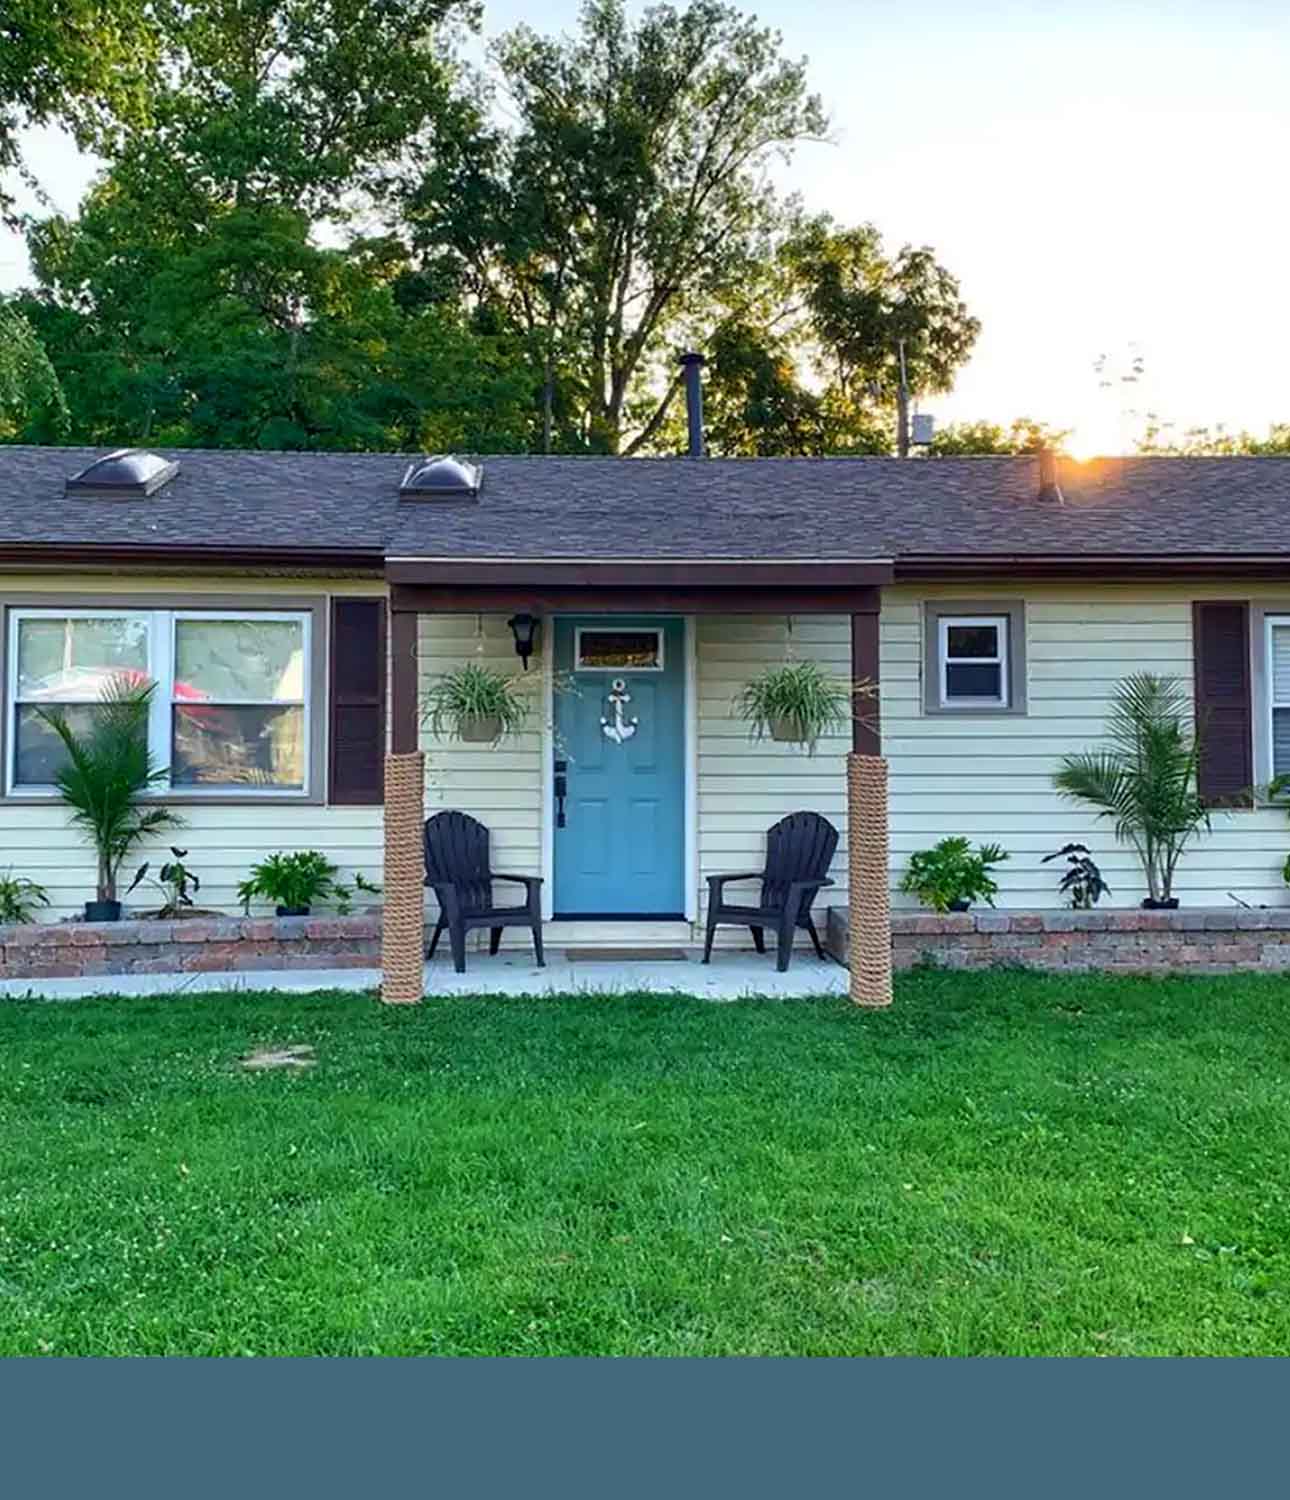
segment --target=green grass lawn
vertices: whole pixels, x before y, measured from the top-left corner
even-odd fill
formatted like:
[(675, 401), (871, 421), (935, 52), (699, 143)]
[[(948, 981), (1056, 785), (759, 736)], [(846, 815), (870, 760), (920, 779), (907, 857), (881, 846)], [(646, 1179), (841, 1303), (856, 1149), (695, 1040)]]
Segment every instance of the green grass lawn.
[[(1285, 1354), (1290, 1344), (1290, 981), (1273, 978), (1146, 980), (926, 973), (902, 979), (892, 1012), (864, 1013), (839, 1000), (721, 1005), (667, 998), (447, 999), (399, 1010), (355, 996), (255, 996), (0, 1005), (0, 1354)], [(237, 1059), (255, 1045), (312, 1043), (319, 1062), (308, 1073), (246, 1073)]]

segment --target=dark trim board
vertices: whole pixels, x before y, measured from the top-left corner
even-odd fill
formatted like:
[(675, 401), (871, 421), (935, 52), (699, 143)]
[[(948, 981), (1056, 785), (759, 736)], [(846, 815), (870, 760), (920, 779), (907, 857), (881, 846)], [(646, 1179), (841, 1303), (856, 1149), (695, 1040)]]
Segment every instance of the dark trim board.
[(358, 572), (380, 577), (385, 565), (382, 551), (279, 546), (259, 548), (173, 546), (164, 544), (0, 544), (0, 565), (21, 567), (36, 566), (64, 571), (101, 568), (114, 570), (128, 566), (194, 569), (220, 573), (267, 567), (324, 571)]
[(418, 616), (414, 613), (402, 612), (391, 614), (389, 622), (390, 662), (389, 692), (390, 702), (390, 750), (396, 754), (416, 752), (419, 748), (419, 718)]
[[(868, 681), (876, 689), (880, 686), (880, 616), (876, 611), (863, 611), (851, 613), (851, 677), (853, 685)], [(876, 690), (871, 698), (852, 697), (853, 753), (861, 755), (881, 755), (881, 739), (880, 698)]]
[(1093, 579), (1099, 582), (1151, 582), (1165, 584), (1182, 581), (1232, 579), (1290, 583), (1290, 555), (1175, 554), (1139, 555), (1067, 555), (987, 554), (953, 555), (905, 555), (894, 563), (894, 582), (901, 583), (949, 582), (969, 587), (972, 582), (1010, 582), (1055, 579)]
[(562, 613), (595, 614), (743, 614), (770, 615), (879, 613), (880, 589), (871, 586), (817, 588), (777, 587), (768, 582), (763, 587), (641, 587), (553, 586), (471, 587), (464, 585), (427, 586), (393, 583), (389, 606), (394, 613), (505, 613), (525, 611), (541, 615)]
[(597, 560), (591, 558), (562, 561), (440, 560), (391, 559), (386, 565), (386, 577), (392, 585), (420, 585), (437, 588), (451, 585), (524, 589), (599, 588), (702, 589), (793, 588), (812, 591), (822, 588), (866, 588), (880, 586), (892, 579), (892, 563), (886, 559), (849, 562), (806, 561), (766, 562), (747, 561), (703, 562)]

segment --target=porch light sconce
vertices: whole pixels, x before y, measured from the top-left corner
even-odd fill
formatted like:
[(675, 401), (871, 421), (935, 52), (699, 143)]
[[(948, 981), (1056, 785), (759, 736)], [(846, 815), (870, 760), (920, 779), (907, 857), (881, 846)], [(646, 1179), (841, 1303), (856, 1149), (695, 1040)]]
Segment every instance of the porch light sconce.
[(524, 670), (528, 670), (529, 659), (533, 652), (535, 644), (535, 639), (539, 622), (531, 613), (518, 613), (509, 619), (507, 623), (514, 637), (516, 653), (522, 661)]

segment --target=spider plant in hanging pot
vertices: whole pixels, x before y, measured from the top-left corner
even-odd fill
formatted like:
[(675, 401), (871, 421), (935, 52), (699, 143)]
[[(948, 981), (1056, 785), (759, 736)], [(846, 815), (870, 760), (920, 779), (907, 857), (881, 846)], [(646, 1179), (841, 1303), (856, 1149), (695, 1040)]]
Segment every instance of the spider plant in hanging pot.
[(466, 663), (434, 679), (424, 693), (422, 718), (437, 739), (454, 738), (469, 744), (496, 744), (505, 737), (518, 731), (526, 720), (531, 706), (517, 681), (489, 667)]
[(815, 661), (795, 661), (767, 669), (746, 684), (733, 701), (734, 714), (749, 724), (751, 737), (804, 746), (813, 754), (820, 737), (845, 731), (852, 721), (857, 699), (873, 697), (874, 687), (869, 681), (852, 682), (830, 673)]

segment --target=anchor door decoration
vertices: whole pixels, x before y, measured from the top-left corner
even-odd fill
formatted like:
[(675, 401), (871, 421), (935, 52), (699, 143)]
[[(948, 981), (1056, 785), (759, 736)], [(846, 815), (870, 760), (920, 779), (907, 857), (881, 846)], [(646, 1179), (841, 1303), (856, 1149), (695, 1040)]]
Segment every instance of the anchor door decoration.
[(554, 670), (565, 689), (554, 692), (553, 792), (548, 804), (552, 821), (553, 912), (558, 916), (593, 918), (612, 916), (681, 916), (685, 902), (685, 626), (679, 618), (654, 616), (587, 617), (558, 618), (553, 622)]
[(633, 701), (624, 679), (616, 678), (612, 683), (600, 721), (604, 736), (620, 745), (635, 735), (639, 726), (639, 719), (636, 715), (628, 719), (624, 709)]

